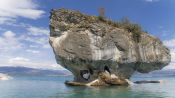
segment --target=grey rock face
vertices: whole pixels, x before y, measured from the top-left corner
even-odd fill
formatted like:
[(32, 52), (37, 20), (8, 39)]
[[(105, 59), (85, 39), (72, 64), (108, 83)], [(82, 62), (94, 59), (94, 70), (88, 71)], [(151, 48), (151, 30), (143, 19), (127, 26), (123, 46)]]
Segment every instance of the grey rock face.
[(65, 68), (71, 71), (75, 77), (73, 81), (82, 82), (90, 82), (94, 80), (98, 77), (98, 73), (104, 71), (108, 71), (108, 72), (117, 76), (121, 78), (125, 78), (129, 79), (134, 72), (137, 71), (142, 73), (146, 73), (154, 70), (158, 70), (169, 64), (171, 58), (169, 49), (164, 46), (160, 40), (146, 33), (141, 33), (139, 42), (135, 42), (132, 36), (132, 32), (127, 32), (126, 30), (115, 27), (105, 22), (101, 21), (95, 16), (89, 16), (76, 11), (61, 9), (57, 10), (52, 10), (50, 18), (50, 43), (53, 49), (57, 63), (61, 64)]

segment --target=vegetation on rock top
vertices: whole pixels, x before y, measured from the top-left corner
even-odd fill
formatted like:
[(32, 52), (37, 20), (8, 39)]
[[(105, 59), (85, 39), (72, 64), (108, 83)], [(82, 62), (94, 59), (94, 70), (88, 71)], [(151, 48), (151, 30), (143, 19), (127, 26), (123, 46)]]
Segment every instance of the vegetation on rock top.
[[(124, 18), (119, 21), (113, 21), (103, 16), (91, 16), (80, 13), (82, 12), (76, 11), (72, 11), (65, 9), (62, 8), (61, 10), (60, 8), (59, 11), (61, 14), (61, 15), (64, 14), (64, 18), (55, 17), (51, 18), (55, 20), (63, 21), (63, 20), (61, 19), (65, 19), (64, 22), (65, 21), (71, 24), (73, 25), (58, 25), (63, 27), (60, 28), (62, 28), (61, 30), (65, 31), (70, 29), (71, 28), (76, 28), (74, 27), (83, 28), (89, 28), (89, 24), (93, 23), (102, 22), (103, 22), (109, 25), (115, 27), (113, 28), (118, 28), (123, 29), (128, 32), (131, 33), (132, 33), (133, 38), (135, 42), (139, 43), (140, 41), (141, 33), (145, 31), (142, 30), (142, 28), (139, 24), (133, 23), (127, 18)], [(50, 12), (52, 13), (53, 10), (54, 12), (54, 10), (54, 9)], [(51, 15), (57, 16), (53, 14), (54, 13)], [(56, 10), (55, 10), (56, 12), (58, 10)], [(58, 19), (55, 19), (56, 18)]]

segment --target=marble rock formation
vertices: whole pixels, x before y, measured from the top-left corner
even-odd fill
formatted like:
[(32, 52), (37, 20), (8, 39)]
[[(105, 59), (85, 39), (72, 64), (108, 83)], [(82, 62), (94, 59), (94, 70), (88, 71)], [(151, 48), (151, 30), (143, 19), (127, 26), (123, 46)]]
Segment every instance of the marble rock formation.
[[(111, 77), (117, 77), (121, 80), (129, 79), (135, 71), (142, 73), (147, 73), (151, 71), (163, 69), (162, 68), (169, 64), (171, 57), (169, 49), (165, 47), (159, 39), (152, 36), (147, 33), (143, 32), (139, 33), (139, 41), (134, 39), (133, 35), (134, 33), (126, 30), (115, 25), (110, 21), (106, 19), (101, 19), (100, 17), (83, 14), (78, 11), (69, 10), (63, 9), (54, 9), (51, 11), (50, 22), (50, 36), (49, 40), (50, 44), (53, 49), (57, 63), (61, 65), (65, 68), (72, 72), (74, 76), (74, 82), (84, 83), (88, 83), (92, 82), (100, 77), (100, 73), (107, 72), (109, 73), (110, 79), (112, 79)], [(105, 81), (105, 84), (112, 84), (111, 82), (107, 83), (104, 79), (103, 82)]]

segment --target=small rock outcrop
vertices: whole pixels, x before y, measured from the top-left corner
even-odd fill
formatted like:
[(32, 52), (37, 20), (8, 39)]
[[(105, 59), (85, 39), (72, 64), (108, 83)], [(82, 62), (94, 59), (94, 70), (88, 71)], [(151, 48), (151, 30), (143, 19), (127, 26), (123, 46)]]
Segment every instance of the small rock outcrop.
[(7, 80), (12, 79), (12, 77), (6, 74), (0, 73), (0, 80)]
[(59, 9), (57, 10), (52, 10), (50, 18), (50, 36), (49, 40), (54, 52), (57, 63), (58, 63), (73, 73), (75, 82), (85, 83), (89, 83), (99, 78), (100, 73), (110, 73), (110, 77), (117, 77), (122, 80), (129, 79), (134, 72), (137, 71), (141, 73), (147, 73), (151, 71), (158, 70), (162, 69), (162, 68), (170, 63), (171, 57), (169, 49), (164, 46), (160, 40), (148, 34), (143, 32), (139, 33), (139, 36), (133, 37), (136, 34), (133, 32), (119, 27), (114, 23), (112, 21), (95, 16), (91, 16), (83, 14), (78, 11), (69, 10), (63, 9)]

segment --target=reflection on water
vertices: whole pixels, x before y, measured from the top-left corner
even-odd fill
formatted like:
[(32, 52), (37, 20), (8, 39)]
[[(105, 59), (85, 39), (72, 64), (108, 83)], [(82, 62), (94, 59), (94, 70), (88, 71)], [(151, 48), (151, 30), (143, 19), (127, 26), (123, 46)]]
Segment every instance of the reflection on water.
[[(175, 90), (175, 85), (172, 83), (175, 82), (175, 78), (167, 78), (167, 82), (166, 83), (158, 84), (138, 84), (131, 86), (121, 86), (103, 87), (79, 87), (65, 86), (65, 87), (64, 91), (60, 91), (56, 94), (56, 98), (117, 98), (115, 97), (120, 98), (175, 98), (175, 93), (174, 88)], [(161, 80), (158, 78), (152, 78), (154, 79), (148, 78), (151, 80)], [(138, 80), (137, 78), (136, 80)]]
[(157, 91), (152, 89), (153, 88), (148, 89), (143, 86), (139, 86), (135, 85), (136, 86), (129, 87), (125, 87), (121, 86), (117, 87), (118, 86), (110, 87), (67, 87), (67, 91), (59, 92), (58, 92), (56, 96), (58, 97), (56, 98), (117, 98), (115, 97), (120, 98), (167, 98), (167, 96), (162, 92)]
[[(0, 98), (175, 98), (175, 90), (174, 92), (175, 84), (175, 78), (166, 78), (167, 82), (163, 84), (144, 84), (129, 86), (122, 86), (102, 87), (90, 87), (78, 86), (80, 87), (74, 86), (66, 86), (64, 83), (65, 80), (69, 80), (73, 78), (71, 77), (46, 77), (32, 76), (34, 77), (28, 76), (16, 76), (18, 77), (14, 77), (14, 79), (6, 81), (0, 81)], [(157, 79), (155, 80), (159, 80), (161, 79)]]

